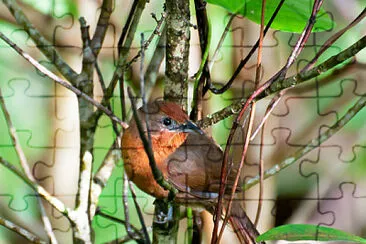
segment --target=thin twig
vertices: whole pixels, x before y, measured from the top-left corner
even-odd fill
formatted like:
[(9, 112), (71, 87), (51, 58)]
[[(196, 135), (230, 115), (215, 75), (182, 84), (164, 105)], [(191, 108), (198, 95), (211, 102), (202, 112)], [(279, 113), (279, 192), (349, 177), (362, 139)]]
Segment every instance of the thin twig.
[(283, 92), (287, 90), (281, 90), (279, 93), (274, 96), (268, 105), (266, 110), (265, 114), (261, 120), (258, 126), (254, 131), (251, 136), (250, 140), (253, 141), (257, 134), (261, 129), (262, 128), (269, 117), (269, 116), (279, 102), (283, 96)]
[(127, 31), (130, 30), (131, 25), (132, 23), (132, 19), (136, 14), (135, 12), (138, 5), (139, 0), (134, 0), (130, 10), (129, 13), (128, 17), (124, 26), (118, 42), (118, 54), (120, 58), (120, 56), (124, 47), (123, 46), (124, 43), (127, 35)]
[(228, 32), (229, 32), (230, 28), (232, 22), (236, 16), (235, 14), (231, 14), (229, 20), (226, 25), (224, 30), (222, 34), (215, 50), (211, 58), (208, 63), (209, 70), (211, 70), (214, 63), (219, 52), (226, 37)]
[(0, 33), (0, 38), (2, 39), (8, 44), (19, 54), (25, 59), (29, 62), (39, 71), (43, 74), (45, 75), (59, 84), (70, 90), (88, 102), (92, 104), (107, 115), (109, 117), (113, 120), (119, 124), (124, 128), (128, 128), (128, 124), (124, 122), (121, 120), (116, 116), (108, 109), (95, 100), (84, 93), (78, 89), (71, 85), (69, 83), (53, 73), (46, 68), (28, 54), (21, 49), (1, 32)]
[[(262, 7), (260, 32), (260, 36), (259, 41), (260, 39), (260, 44), (258, 50), (257, 68), (256, 71), (256, 89), (258, 85), (260, 77), (261, 59), (262, 55), (263, 41), (264, 36), (263, 33), (265, 14), (265, 12), (266, 0), (262, 0)], [(258, 196), (259, 194), (259, 201), (257, 209), (256, 217), (254, 222), (254, 226), (258, 226), (257, 225), (262, 207), (263, 189), (263, 181), (261, 177), (260, 185), (259, 190)], [(262, 171), (264, 162), (263, 159), (263, 144), (261, 143), (260, 147), (259, 164), (258, 168), (259, 174), (262, 177)], [(248, 145), (249, 143), (250, 137), (248, 137)], [(262, 139), (264, 138), (262, 132)], [(252, 104), (255, 105), (255, 103)]]
[(28, 163), (25, 155), (20, 144), (19, 140), (17, 136), (15, 127), (14, 127), (8, 110), (6, 106), (5, 101), (2, 94), (1, 87), (0, 90), (0, 105), (4, 114), (5, 120), (7, 124), (9, 134), (14, 145), (14, 148), (16, 152), (20, 162), (23, 171), (27, 177), (27, 178), (33, 182), (36, 182)]
[(194, 121), (202, 118), (202, 99), (207, 89), (205, 90), (205, 86), (206, 80), (210, 80), (210, 72), (208, 66), (208, 61), (209, 51), (211, 43), (211, 28), (207, 13), (206, 8), (207, 3), (202, 0), (195, 0), (194, 3), (199, 37), (201, 53), (201, 63), (199, 69), (195, 75), (193, 98), (191, 104), (191, 108), (190, 119)]
[[(14, 127), (8, 110), (6, 106), (5, 101), (2, 94), (1, 87), (0, 90), (0, 105), (4, 114), (7, 125), (8, 126), (9, 134), (14, 145), (15, 150), (19, 159), (21, 166), (26, 176), (31, 182), (36, 183), (36, 180), (32, 174), (32, 173), (23, 150), (20, 144), (19, 140), (17, 136), (15, 127)], [(42, 221), (44, 225), (44, 228), (52, 244), (53, 243), (57, 243), (57, 240), (53, 231), (51, 223), (48, 217), (45, 209), (41, 199), (37, 198), (38, 203), (39, 205), (41, 216)]]
[(124, 213), (125, 223), (125, 228), (128, 235), (132, 240), (133, 238), (134, 232), (133, 234), (131, 227), (129, 212), (128, 197), (129, 181), (126, 173), (124, 170), (123, 175), (123, 183), (122, 200)]
[(129, 52), (131, 46), (137, 29), (138, 24), (141, 18), (141, 16), (146, 4), (146, 0), (135, 0), (137, 1), (137, 5), (134, 13), (132, 21), (128, 29), (128, 32), (124, 41), (123, 40), (123, 45), (120, 52), (118, 62), (110, 83), (108, 87), (107, 86), (107, 91), (105, 95), (105, 99), (109, 99), (112, 97), (114, 89), (116, 85), (118, 80), (122, 77), (123, 72), (130, 66), (126, 65), (127, 59)]
[(145, 88), (146, 96), (149, 97), (156, 82), (158, 76), (159, 70), (160, 67), (165, 56), (166, 33), (166, 25), (165, 25), (159, 38), (158, 44), (156, 45), (154, 53), (146, 70), (145, 75)]
[[(129, 68), (129, 65), (126, 65), (129, 52), (131, 46), (140, 20), (141, 16), (146, 4), (146, 0), (135, 0), (126, 23), (124, 27), (118, 43), (118, 57), (117, 66), (114, 72), (111, 80), (104, 94), (101, 104), (105, 106), (113, 96), (114, 90), (116, 86), (118, 81), (123, 82), (121, 80), (125, 71)], [(95, 119), (98, 120), (102, 114), (98, 109), (94, 114)], [(125, 95), (122, 93), (124, 89), (120, 89), (123, 96)], [(120, 83), (120, 87), (123, 87), (123, 84)]]
[(264, 182), (263, 178), (264, 172), (264, 161), (263, 157), (264, 151), (264, 136), (266, 121), (265, 121), (262, 128), (261, 137), (260, 147), (259, 158), (259, 191), (258, 195), (259, 195), (257, 210), (255, 218), (254, 224), (257, 228), (258, 225), (262, 209), (263, 204), (264, 186)]
[(0, 216), (0, 225), (22, 236), (29, 241), (33, 243), (40, 244), (45, 244), (48, 242), (43, 241), (36, 235), (24, 228), (10, 221), (5, 219)]
[[(341, 129), (354, 117), (355, 117), (358, 112), (365, 107), (366, 103), (366, 96), (362, 96), (339, 120), (326, 131), (318, 136), (307, 143), (305, 147), (295, 152), (295, 153), (288, 157), (280, 163), (275, 165), (269, 169), (265, 170), (263, 179), (266, 179), (277, 174), (278, 173), (293, 164), (299, 159), (314, 149), (319, 147), (323, 142), (327, 140)], [(255, 185), (259, 182), (260, 177), (257, 175), (246, 182), (243, 186), (243, 190), (247, 190)]]
[(134, 201), (134, 203), (139, 220), (142, 227), (142, 233), (144, 237), (145, 243), (151, 243), (149, 236), (147, 227), (145, 223), (144, 217), (143, 216), (142, 211), (137, 201), (137, 199), (135, 191), (132, 183), (130, 182), (132, 181), (128, 181), (129, 185), (129, 187), (133, 201)]
[[(141, 48), (139, 52), (127, 63), (127, 66), (131, 66), (132, 64), (138, 60), (138, 58), (142, 56), (142, 49), (144, 49), (144, 50), (148, 48), (155, 36), (161, 36), (163, 31), (163, 24), (167, 16), (167, 15), (164, 11), (161, 15), (161, 16), (160, 20), (157, 20), (157, 24), (151, 35), (149, 37), (145, 42), (141, 42)], [(151, 15), (155, 16), (154, 14)], [(156, 17), (155, 18), (156, 20)]]

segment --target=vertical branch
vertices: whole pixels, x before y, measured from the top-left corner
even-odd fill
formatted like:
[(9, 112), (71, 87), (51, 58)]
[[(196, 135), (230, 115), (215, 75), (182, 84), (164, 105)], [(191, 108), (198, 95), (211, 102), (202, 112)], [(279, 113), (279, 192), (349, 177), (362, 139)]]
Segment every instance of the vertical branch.
[[(80, 97), (78, 97), (80, 132), (79, 176), (78, 185), (75, 203), (75, 211), (78, 216), (76, 220), (76, 224), (73, 227), (73, 234), (74, 242), (80, 242), (87, 243), (91, 241), (91, 226), (90, 224), (91, 220), (90, 216), (91, 198), (92, 194), (90, 194), (92, 179), (91, 175), (92, 173), (93, 155), (94, 135), (97, 123), (90, 123), (89, 119), (93, 113), (93, 106)], [(93, 78), (94, 64), (96, 59), (90, 47), (89, 29), (84, 18), (82, 16), (79, 20), (80, 22), (81, 36), (83, 43), (83, 50), (82, 69), (81, 73), (78, 77), (76, 86), (88, 96), (93, 97), (93, 89), (94, 91)]]
[(190, 36), (190, 17), (189, 0), (166, 0), (167, 22), (167, 36), (166, 59), (166, 63), (164, 97), (165, 100), (173, 101), (183, 106), (183, 108), (187, 108), (187, 93), (188, 85), (187, 87), (188, 65), (189, 46)]

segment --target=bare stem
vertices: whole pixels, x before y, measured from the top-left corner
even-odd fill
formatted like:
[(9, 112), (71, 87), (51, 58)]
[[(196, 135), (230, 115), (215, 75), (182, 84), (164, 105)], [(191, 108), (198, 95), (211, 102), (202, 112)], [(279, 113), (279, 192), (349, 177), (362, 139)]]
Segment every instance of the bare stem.
[(10, 230), (22, 236), (29, 241), (33, 243), (40, 244), (46, 244), (47, 242), (41, 240), (39, 237), (28, 230), (20, 226), (19, 226), (12, 222), (3, 218), (0, 215), (0, 225), (1, 225)]

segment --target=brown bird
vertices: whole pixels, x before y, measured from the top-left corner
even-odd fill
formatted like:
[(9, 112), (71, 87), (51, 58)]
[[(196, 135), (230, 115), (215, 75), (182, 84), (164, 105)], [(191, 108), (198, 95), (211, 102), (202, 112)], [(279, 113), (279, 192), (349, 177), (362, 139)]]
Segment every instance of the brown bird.
[[(148, 121), (155, 161), (158, 167), (162, 172), (166, 180), (170, 182), (182, 193), (183, 199), (177, 199), (178, 202), (189, 196), (199, 199), (202, 206), (212, 213), (214, 209), (212, 202), (217, 198), (220, 185), (221, 168), (223, 156), (223, 152), (213, 139), (201, 131), (194, 123), (190, 121), (185, 111), (178, 105), (174, 103), (161, 101), (152, 103), (147, 106)], [(125, 170), (129, 179), (135, 183), (141, 190), (157, 198), (164, 198), (168, 196), (168, 191), (164, 190), (154, 179), (151, 169), (149, 165), (149, 160), (139, 135), (138, 129), (135, 121), (131, 120), (129, 128), (124, 133), (122, 139), (122, 153)], [(239, 239), (243, 243), (255, 243), (255, 239), (259, 234), (241, 206), (239, 202), (234, 200), (230, 217), (230, 222), (234, 229)], [(232, 169), (227, 181), (227, 193), (231, 192), (232, 185), (237, 171)], [(141, 107), (138, 111), (139, 115), (146, 132), (145, 112)], [(236, 189), (239, 193), (240, 188)], [(212, 204), (205, 204), (209, 202)]]

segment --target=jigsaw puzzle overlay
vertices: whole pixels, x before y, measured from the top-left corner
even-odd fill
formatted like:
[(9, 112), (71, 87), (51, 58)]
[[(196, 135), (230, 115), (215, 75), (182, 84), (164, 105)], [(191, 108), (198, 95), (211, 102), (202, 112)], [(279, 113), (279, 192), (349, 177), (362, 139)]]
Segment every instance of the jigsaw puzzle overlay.
[[(287, 223), (308, 223), (332, 227), (365, 237), (366, 171), (366, 110), (364, 109), (338, 133), (278, 175), (265, 181), (262, 212), (258, 229), (263, 232), (275, 226)], [(42, 75), (4, 43), (0, 41), (0, 87), (21, 144), (36, 180), (50, 192), (70, 207), (74, 207), (78, 181), (80, 138), (77, 99), (75, 95)], [(289, 90), (282, 98), (269, 117), (265, 130), (263, 143), (265, 168), (269, 168), (285, 159), (332, 126), (361, 97), (366, 95), (365, 51), (358, 54), (352, 64), (326, 78), (316, 79)], [(68, 1), (42, 1), (39, 5), (29, 0), (24, 6), (30, 8), (27, 13), (35, 25), (57, 49), (65, 60), (76, 70), (80, 70), (82, 50), (78, 18), (84, 15), (90, 27), (90, 33), (93, 33), (100, 10), (98, 0), (77, 6), (77, 11), (65, 7)], [(36, 194), (18, 178), (5, 168), (0, 166), (0, 216), (27, 228), (41, 237), (46, 239), (39, 213)], [(233, 21), (228, 35), (214, 62), (211, 77), (215, 84), (224, 83), (229, 79), (240, 60), (244, 58), (259, 36), (259, 26), (240, 17), (236, 17)], [(327, 39), (354, 19), (362, 9), (361, 3), (356, 1), (346, 10), (340, 2), (326, 4), (324, 8), (337, 25), (331, 30), (312, 34), (297, 62), (289, 71), (288, 76), (300, 71), (312, 58)], [(298, 38), (297, 34), (286, 33), (270, 30), (265, 38), (263, 49), (262, 82), (266, 81), (285, 64), (286, 60)], [(222, 95), (206, 94), (203, 105), (205, 115), (210, 114), (248, 95), (254, 87), (256, 56), (254, 55), (239, 75), (231, 89)], [(125, 1), (116, 1), (106, 39), (100, 55), (99, 64), (106, 81), (110, 80), (116, 63), (118, 38), (127, 16), (128, 9)], [(122, 197), (123, 181), (123, 163), (120, 159), (98, 201), (101, 211), (124, 220)], [(6, 7), (0, 6), (1, 31), (49, 69), (55, 71), (51, 62), (42, 55), (24, 30), (15, 24)], [(110, 119), (103, 115), (98, 122), (94, 147), (94, 167), (96, 171), (107, 153), (115, 137)], [(124, 226), (97, 215), (92, 223), (96, 243), (104, 243), (127, 235)], [(144, 12), (131, 50), (130, 59), (140, 50), (140, 32), (148, 38), (156, 26), (149, 13), (154, 11), (158, 16), (163, 10), (161, 4), (151, 1)], [(72, 243), (71, 227), (67, 219), (46, 204), (53, 229), (60, 243)], [(7, 129), (5, 118), (0, 112), (0, 156), (19, 167), (19, 162)], [(352, 29), (326, 51), (320, 62), (348, 47), (365, 34), (365, 25), (360, 25)], [(248, 179), (257, 175), (260, 144), (260, 134), (250, 142), (242, 179)], [(215, 48), (229, 18), (223, 8), (207, 5), (214, 31), (211, 46)], [(230, 116), (207, 130), (219, 145), (224, 148), (233, 120)], [(146, 225), (151, 226), (154, 211), (153, 198), (136, 188), (137, 201), (143, 211)], [(194, 76), (200, 64), (200, 49), (197, 31), (192, 28), (189, 76)], [(243, 197), (248, 215), (254, 220), (258, 202), (258, 187), (253, 187)], [(245, 131), (240, 129), (235, 136), (231, 157), (237, 164), (240, 160)], [(0, 243), (26, 243), (22, 237), (0, 226)], [(254, 129), (258, 126), (272, 96), (257, 102)], [(139, 61), (126, 76), (127, 84), (137, 87), (139, 83)], [(134, 206), (132, 196), (129, 191), (130, 220), (133, 225), (141, 227)], [(110, 107), (121, 118), (119, 93), (117, 88)], [(162, 84), (158, 83), (151, 93), (150, 102), (162, 98)], [(103, 93), (95, 78), (95, 99), (101, 100)], [(151, 58), (156, 41), (146, 51), (145, 66)], [(196, 25), (196, 18), (192, 12), (191, 22)], [(187, 230), (183, 222), (180, 227), (183, 233)], [(41, 23), (47, 18), (47, 28)], [(212, 159), (210, 153), (201, 156)], [(175, 160), (184, 162), (184, 157)], [(232, 238), (228, 232), (225, 238)]]

